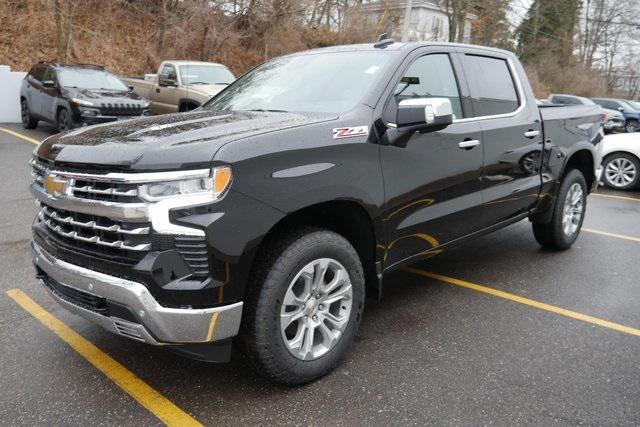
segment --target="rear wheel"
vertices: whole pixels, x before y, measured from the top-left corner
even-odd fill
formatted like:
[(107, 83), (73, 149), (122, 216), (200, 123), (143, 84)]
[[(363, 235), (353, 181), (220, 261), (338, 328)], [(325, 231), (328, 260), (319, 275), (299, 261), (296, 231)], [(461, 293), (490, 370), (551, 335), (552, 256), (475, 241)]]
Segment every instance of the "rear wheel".
[(21, 102), (21, 117), (22, 123), (24, 128), (28, 129), (32, 129), (37, 128), (38, 120), (33, 118), (29, 107), (25, 98)]
[(586, 211), (587, 195), (587, 188), (586, 181), (582, 173), (578, 170), (573, 169), (567, 173), (559, 189), (551, 221), (548, 223), (533, 223), (533, 232), (538, 243), (547, 248), (564, 250), (569, 248), (576, 240), (580, 232)]
[(341, 236), (328, 230), (305, 228), (289, 235), (270, 247), (261, 257), (253, 278), (253, 289), (245, 306), (242, 337), (249, 357), (258, 373), (276, 382), (293, 385), (309, 382), (327, 373), (336, 366), (351, 344), (355, 336), (364, 307), (364, 278), (362, 266), (357, 253), (348, 241)]
[(71, 116), (69, 112), (66, 108), (61, 108), (58, 113), (57, 118), (57, 125), (60, 132), (72, 129), (74, 128), (74, 125)]
[(604, 165), (604, 180), (606, 185), (614, 189), (623, 190), (631, 189), (637, 186), (640, 181), (640, 161), (632, 155), (625, 153), (615, 153), (605, 158)]

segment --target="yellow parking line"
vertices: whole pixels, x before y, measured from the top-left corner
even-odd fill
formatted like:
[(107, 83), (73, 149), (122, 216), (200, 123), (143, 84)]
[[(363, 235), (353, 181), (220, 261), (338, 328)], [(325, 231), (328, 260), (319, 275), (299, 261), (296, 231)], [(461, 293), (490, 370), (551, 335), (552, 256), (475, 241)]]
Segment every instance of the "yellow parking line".
[(38, 320), (89, 362), (145, 408), (168, 426), (201, 426), (201, 424), (151, 387), (126, 368), (69, 327), (39, 305), (19, 289), (12, 289), (6, 292), (12, 299), (26, 311)]
[(40, 141), (37, 140), (8, 129), (0, 127), (0, 131), (2, 131), (12, 135), (16, 137), (32, 143), (36, 145), (40, 144)]
[(508, 300), (578, 320), (628, 334), (640, 336), (640, 329), (633, 328), (563, 308), (522, 297), (517, 295), (469, 282), (429, 272), (414, 268), (405, 268), (404, 270), (408, 272), (454, 285)]
[(619, 234), (606, 232), (592, 229), (583, 227), (582, 230), (583, 231), (596, 234), (622, 239), (631, 241), (640, 242), (640, 238), (623, 235)]
[(598, 193), (591, 193), (591, 195), (599, 197), (615, 199), (631, 201), (640, 202), (640, 198), (631, 197), (627, 196), (621, 196), (613, 195)]

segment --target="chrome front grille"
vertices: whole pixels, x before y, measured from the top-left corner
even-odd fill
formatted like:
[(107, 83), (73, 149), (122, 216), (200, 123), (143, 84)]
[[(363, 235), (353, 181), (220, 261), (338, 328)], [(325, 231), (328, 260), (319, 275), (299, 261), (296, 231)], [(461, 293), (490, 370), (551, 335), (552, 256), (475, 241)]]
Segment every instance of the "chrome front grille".
[(141, 104), (121, 103), (101, 103), (100, 110), (103, 115), (120, 116), (141, 115), (143, 110)]
[(68, 241), (76, 241), (103, 247), (128, 251), (144, 252), (151, 250), (151, 242), (149, 238), (150, 226), (137, 223), (120, 223), (101, 217), (60, 210), (43, 205), (39, 215), (40, 220), (56, 235)]
[(169, 214), (172, 210), (212, 202), (215, 198), (213, 193), (180, 196), (175, 198), (150, 198), (144, 189), (154, 183), (195, 179), (206, 179), (212, 173), (207, 169), (167, 172), (133, 173), (116, 172), (92, 173), (76, 170), (54, 168), (41, 160), (31, 161), (33, 180), (31, 190), (40, 207), (35, 233), (41, 243), (60, 250), (61, 256), (85, 255), (131, 265), (136, 264), (149, 255), (172, 250), (177, 251), (192, 271), (192, 276), (203, 280), (208, 277), (210, 268), (206, 241), (203, 229), (184, 226), (172, 222)]

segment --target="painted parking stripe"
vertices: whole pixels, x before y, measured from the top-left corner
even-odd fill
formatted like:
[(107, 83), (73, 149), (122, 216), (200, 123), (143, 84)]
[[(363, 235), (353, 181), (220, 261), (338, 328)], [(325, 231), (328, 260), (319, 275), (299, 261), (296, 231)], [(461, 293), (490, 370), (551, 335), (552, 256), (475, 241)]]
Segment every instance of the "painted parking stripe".
[(450, 284), (490, 295), (553, 313), (624, 333), (640, 337), (640, 329), (633, 328), (577, 312), (523, 297), (496, 289), (454, 278), (410, 267), (403, 270), (424, 277), (430, 278)]
[(589, 195), (598, 197), (614, 199), (630, 201), (640, 202), (640, 198), (637, 198), (628, 196), (624, 196), (612, 195), (600, 193), (592, 193)]
[(169, 426), (202, 426), (199, 422), (159, 393), (122, 365), (91, 343), (39, 305), (19, 289), (12, 289), (6, 292), (16, 303), (54, 333), (67, 344), (161, 421)]
[(601, 235), (609, 237), (612, 237), (625, 240), (640, 242), (640, 238), (613, 233), (597, 230), (592, 229), (583, 227), (582, 230), (583, 231), (590, 233)]
[(0, 131), (10, 134), (16, 137), (26, 141), (30, 142), (35, 145), (41, 144), (39, 143), (41, 142), (37, 140), (9, 129), (4, 128), (0, 127)]

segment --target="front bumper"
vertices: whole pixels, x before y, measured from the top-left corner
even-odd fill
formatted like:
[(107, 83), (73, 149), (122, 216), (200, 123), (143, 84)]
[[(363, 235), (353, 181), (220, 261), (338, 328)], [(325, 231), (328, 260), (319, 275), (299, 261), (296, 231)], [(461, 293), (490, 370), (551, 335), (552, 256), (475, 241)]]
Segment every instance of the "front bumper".
[(240, 302), (219, 307), (199, 309), (183, 308), (170, 308), (160, 305), (143, 284), (90, 270), (58, 259), (48, 253), (34, 242), (32, 246), (33, 262), (39, 272), (46, 276), (44, 280), (52, 280), (72, 293), (78, 293), (85, 298), (99, 298), (116, 304), (129, 310), (135, 318), (126, 320), (108, 313), (100, 313), (92, 310), (56, 291), (46, 286), (55, 300), (68, 310), (89, 320), (116, 334), (154, 345), (210, 343), (226, 339), (237, 335), (240, 326), (243, 304)]
[(603, 126), (605, 130), (613, 130), (617, 129), (619, 130), (623, 130), (625, 126), (625, 122), (623, 120), (615, 119), (610, 119), (605, 122)]

